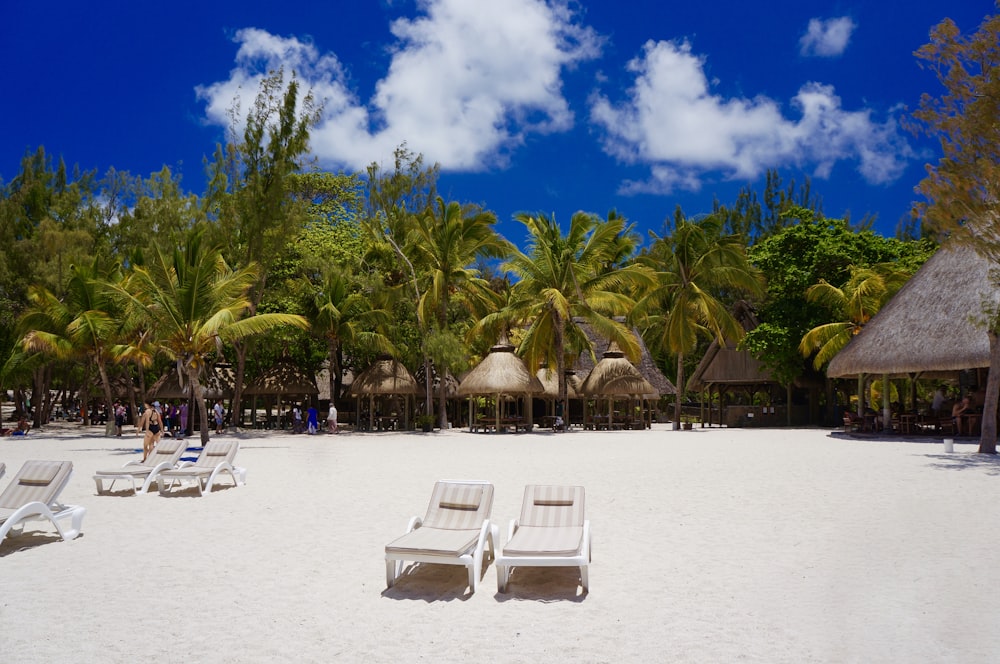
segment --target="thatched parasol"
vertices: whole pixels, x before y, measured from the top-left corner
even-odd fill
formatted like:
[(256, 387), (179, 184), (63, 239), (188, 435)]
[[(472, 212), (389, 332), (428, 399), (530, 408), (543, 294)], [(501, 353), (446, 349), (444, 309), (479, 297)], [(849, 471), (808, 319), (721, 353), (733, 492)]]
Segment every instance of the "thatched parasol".
[(310, 396), (318, 394), (318, 389), (312, 376), (302, 371), (288, 358), (282, 358), (250, 384), (243, 393), (250, 396)]
[(826, 373), (831, 377), (855, 376), (866, 373), (900, 376), (938, 371), (955, 371), (989, 366), (989, 345), (986, 328), (976, 322), (982, 315), (984, 303), (995, 308), (1000, 304), (1000, 291), (991, 285), (990, 272), (992, 263), (967, 246), (949, 245), (939, 249), (831, 362)]
[[(615, 420), (614, 413), (614, 404), (616, 397), (628, 399), (628, 410), (632, 410), (637, 400), (639, 406), (640, 420), (645, 427), (647, 419), (644, 407), (646, 399), (657, 399), (659, 394), (656, 388), (640, 374), (638, 370), (625, 356), (616, 343), (612, 342), (600, 360), (580, 386), (580, 392), (584, 395), (607, 401), (607, 411), (608, 425), (612, 426)], [(625, 417), (623, 425), (633, 426), (633, 417)]]
[[(204, 397), (211, 400), (220, 399), (231, 399), (234, 393), (235, 373), (230, 365), (221, 363), (215, 366), (207, 378), (203, 378)], [(172, 367), (168, 372), (160, 377), (148, 390), (148, 398), (161, 400), (182, 399), (188, 399), (191, 395), (190, 383), (186, 378), (182, 389), (178, 376), (176, 367)]]
[[(540, 368), (536, 375), (543, 387), (543, 392), (541, 396), (546, 399), (558, 399), (558, 387), (557, 372), (548, 368)], [(572, 371), (565, 371), (566, 377), (567, 396), (571, 399), (576, 399), (580, 398), (579, 387), (581, 382), (578, 376)]]
[(369, 415), (368, 429), (372, 430), (376, 427), (375, 414), (375, 397), (405, 397), (402, 418), (402, 427), (409, 428), (410, 398), (424, 393), (407, 368), (397, 360), (387, 356), (382, 356), (370, 367), (356, 377), (349, 392), (358, 399), (358, 417), (361, 413), (360, 398), (367, 396), (369, 400), (368, 417)]
[[(463, 378), (457, 389), (458, 396), (493, 396), (495, 403), (496, 430), (500, 430), (500, 401), (505, 396), (522, 397), (542, 393), (544, 389), (538, 378), (531, 374), (523, 360), (514, 354), (514, 347), (504, 335), (498, 343), (492, 347), (486, 357)], [(528, 419), (527, 426), (531, 428), (531, 409), (527, 408)], [(470, 408), (470, 429), (472, 425), (472, 408)]]

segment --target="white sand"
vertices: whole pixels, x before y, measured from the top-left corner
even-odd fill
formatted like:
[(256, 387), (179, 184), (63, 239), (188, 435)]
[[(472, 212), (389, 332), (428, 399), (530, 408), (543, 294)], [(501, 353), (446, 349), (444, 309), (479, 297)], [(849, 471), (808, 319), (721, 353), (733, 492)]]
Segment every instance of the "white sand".
[[(248, 484), (202, 497), (96, 496), (92, 473), (136, 457), (139, 438), (108, 439), (75, 427), (0, 440), (0, 458), (9, 468), (2, 489), (25, 459), (71, 459), (76, 470), (62, 500), (88, 507), (81, 538), (63, 544), (48, 524), (34, 523), (23, 536), (0, 543), (0, 660), (23, 662), (225, 661), (484, 661), (883, 662), (987, 662), (1000, 657), (1000, 596), (996, 568), (1000, 542), (997, 514), (1000, 461), (975, 455), (971, 440), (945, 455), (941, 441), (855, 440), (820, 430), (731, 430), (492, 435), (463, 433), (302, 435), (242, 434), (238, 463), (248, 468)], [(409, 516), (423, 514), (434, 481), (441, 478), (489, 479), (497, 486), (494, 514), (504, 538), (508, 520), (518, 514), (524, 483), (584, 484), (595, 543), (589, 594), (583, 595), (573, 570), (525, 570), (514, 573), (509, 594), (499, 596), (492, 564), (474, 595), (467, 594), (462, 567), (422, 566), (385, 591), (383, 546), (403, 532)]]

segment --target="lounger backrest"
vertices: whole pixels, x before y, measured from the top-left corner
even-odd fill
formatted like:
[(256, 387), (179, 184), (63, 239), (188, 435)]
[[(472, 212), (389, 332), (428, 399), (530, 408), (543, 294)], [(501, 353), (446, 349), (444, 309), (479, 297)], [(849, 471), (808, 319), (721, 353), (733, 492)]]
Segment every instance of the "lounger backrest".
[(489, 483), (474, 483), (439, 481), (435, 485), (427, 512), (423, 522), (423, 526), (454, 530), (467, 530), (480, 528), (484, 520), (488, 519), (491, 514), (493, 498), (493, 485)]
[(201, 467), (214, 468), (223, 462), (232, 463), (238, 450), (238, 442), (233, 440), (225, 441), (212, 441), (206, 444), (194, 465), (196, 467)]
[(521, 514), (519, 521), (520, 525), (529, 526), (558, 527), (583, 526), (585, 518), (585, 492), (583, 486), (557, 486), (527, 485), (525, 490)]
[(68, 480), (73, 468), (71, 461), (43, 461), (27, 460), (0, 496), (0, 508), (17, 509), (30, 502), (40, 502), (46, 505), (54, 504)]
[(164, 462), (168, 462), (172, 465), (176, 463), (186, 449), (186, 442), (176, 439), (159, 441), (143, 465), (154, 466)]

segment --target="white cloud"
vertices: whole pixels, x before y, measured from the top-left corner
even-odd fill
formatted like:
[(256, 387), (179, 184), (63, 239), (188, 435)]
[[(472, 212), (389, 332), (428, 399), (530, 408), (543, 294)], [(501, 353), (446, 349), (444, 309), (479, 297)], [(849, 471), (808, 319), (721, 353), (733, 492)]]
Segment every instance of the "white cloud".
[(856, 25), (850, 17), (840, 17), (825, 20), (813, 17), (809, 22), (806, 33), (800, 39), (800, 53), (805, 56), (835, 57), (841, 55), (845, 50)]
[(282, 38), (257, 29), (240, 30), (234, 40), (241, 44), (229, 80), (198, 88), (198, 95), (206, 101), (209, 122), (228, 125), (226, 111), (241, 88), (250, 102), (263, 73), (279, 66), (293, 71), (324, 107), (321, 122), (312, 132), (312, 149), (322, 163), (358, 169), (390, 157), (394, 148), (405, 141), (412, 150), (450, 170), (478, 170), (503, 163), (508, 153), (523, 141), (526, 134), (566, 131), (575, 121), (561, 90), (562, 70), (599, 54), (602, 40), (589, 28), (577, 24), (564, 0), (477, 0), (421, 0), (419, 17), (395, 20), (390, 27), (395, 38), (389, 69), (366, 104), (352, 92), (337, 58), (295, 38)]
[(626, 192), (667, 192), (679, 188), (697, 190), (701, 176), (710, 171), (720, 171), (732, 178), (750, 178), (769, 168), (790, 164), (813, 166), (816, 177), (827, 177), (838, 160), (857, 160), (860, 173), (871, 183), (887, 183), (898, 177), (912, 153), (891, 116), (883, 124), (873, 120), (871, 110), (845, 111), (832, 87), (814, 83), (805, 83), (791, 101), (799, 119), (786, 119), (778, 102), (766, 97), (728, 99), (712, 93), (704, 71), (704, 59), (691, 53), (689, 43), (647, 42), (642, 56), (631, 61), (627, 68), (636, 75), (627, 101), (616, 104), (599, 93), (591, 97), (591, 121), (604, 131), (604, 151), (624, 162), (648, 164), (652, 172), (647, 182), (626, 182), (621, 189)]

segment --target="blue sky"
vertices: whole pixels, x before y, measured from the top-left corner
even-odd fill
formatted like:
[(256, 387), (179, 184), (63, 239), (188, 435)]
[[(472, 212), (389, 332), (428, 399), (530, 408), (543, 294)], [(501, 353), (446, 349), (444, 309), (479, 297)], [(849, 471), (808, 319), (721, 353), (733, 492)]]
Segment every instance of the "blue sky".
[(889, 236), (909, 210), (926, 162), (938, 159), (934, 144), (899, 127), (924, 92), (940, 93), (932, 74), (919, 68), (912, 52), (927, 41), (929, 29), (947, 15), (970, 33), (996, 6), (989, 0), (943, 3), (930, 0), (810, 3), (776, 0), (766, 3), (583, 0), (568, 4), (555, 0), (394, 0), (289, 4), (270, 2), (71, 3), (59, 1), (44, 3), (8, 3), (0, 26), (0, 53), (6, 73), (0, 119), (0, 178), (11, 180), (25, 151), (41, 145), (70, 164), (104, 173), (110, 167), (145, 176), (167, 164), (182, 176), (185, 189), (204, 193), (203, 159), (221, 139), (235, 93), (249, 105), (261, 74), (281, 64), (325, 103), (321, 124), (313, 131), (313, 151), (324, 169), (360, 170), (373, 161), (391, 165), (392, 149), (403, 142), (443, 168), (440, 190), (448, 199), (481, 203), (498, 214), (505, 237), (522, 245), (523, 227), (509, 220), (518, 210), (552, 213), (563, 223), (578, 209), (603, 214), (614, 207), (642, 230), (659, 230), (678, 204), (691, 216), (710, 210), (714, 197), (728, 204), (743, 184), (762, 190), (765, 170), (775, 168), (786, 182), (811, 177), (828, 216), (877, 214), (877, 230)]

